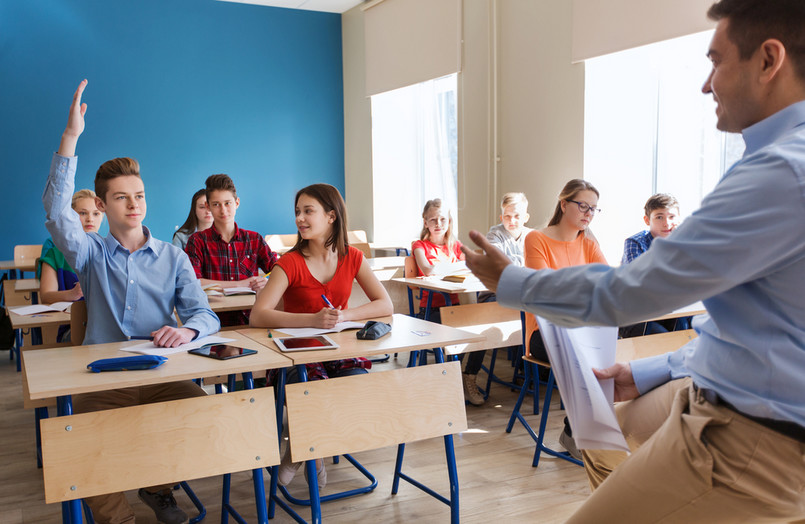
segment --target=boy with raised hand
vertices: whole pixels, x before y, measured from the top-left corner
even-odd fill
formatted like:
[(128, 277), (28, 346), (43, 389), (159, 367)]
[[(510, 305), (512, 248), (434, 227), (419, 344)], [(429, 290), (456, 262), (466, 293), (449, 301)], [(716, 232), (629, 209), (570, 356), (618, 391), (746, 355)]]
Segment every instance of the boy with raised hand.
[(675, 197), (669, 194), (658, 193), (649, 198), (644, 207), (644, 220), (649, 230), (639, 232), (625, 240), (622, 265), (630, 262), (648, 250), (654, 238), (666, 238), (679, 225), (679, 204)]
[[(78, 217), (70, 208), (77, 162), (76, 144), (85, 126), (84, 116), (88, 106), (80, 102), (88, 80), (83, 80), (76, 90), (58, 152), (54, 156), (43, 197), (47, 218), (46, 225), (56, 245), (77, 273), (86, 300), (88, 321), (84, 344), (92, 344), (124, 341), (133, 336), (152, 336), (155, 346), (174, 347), (218, 331), (221, 326), (213, 313), (186, 257), (178, 248), (154, 238), (142, 223), (146, 213), (145, 193), (137, 161), (130, 158), (117, 158), (100, 165), (95, 178), (96, 202), (98, 209), (106, 213), (109, 224), (109, 234), (105, 239), (96, 233), (85, 233)], [(78, 395), (74, 399), (74, 411), (78, 413), (205, 395), (202, 389), (190, 381), (180, 382)], [(158, 521), (168, 523), (187, 522), (187, 516), (177, 505), (171, 493), (172, 485), (139, 489), (138, 495), (155, 511)], [(134, 514), (123, 493), (86, 498), (96, 522), (134, 522)], [(175, 308), (184, 326), (178, 328), (173, 313)]]
[[(213, 225), (208, 229), (194, 233), (189, 239), (185, 249), (197, 276), (203, 285), (216, 284), (222, 288), (237, 287), (248, 287), (257, 292), (265, 286), (266, 279), (258, 275), (258, 269), (262, 269), (265, 273), (269, 273), (278, 259), (277, 255), (270, 249), (261, 235), (255, 232), (239, 228), (235, 221), (236, 211), (240, 203), (234, 183), (227, 174), (216, 174), (208, 177), (206, 181), (206, 191), (207, 205), (213, 216)], [(225, 326), (248, 324), (249, 310), (219, 313), (220, 322)]]

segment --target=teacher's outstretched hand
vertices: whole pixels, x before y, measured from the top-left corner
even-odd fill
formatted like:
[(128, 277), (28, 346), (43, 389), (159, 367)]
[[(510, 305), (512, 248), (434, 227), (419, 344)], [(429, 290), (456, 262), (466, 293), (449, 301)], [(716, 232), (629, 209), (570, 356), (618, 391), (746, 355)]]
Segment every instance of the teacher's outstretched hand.
[(462, 250), (465, 256), (467, 266), (481, 281), (490, 291), (495, 292), (499, 280), (502, 273), (506, 266), (512, 263), (510, 259), (501, 251), (490, 243), (480, 232), (473, 230), (469, 233), (470, 238), (476, 245), (484, 250), (485, 254), (477, 253), (466, 246), (462, 246)]

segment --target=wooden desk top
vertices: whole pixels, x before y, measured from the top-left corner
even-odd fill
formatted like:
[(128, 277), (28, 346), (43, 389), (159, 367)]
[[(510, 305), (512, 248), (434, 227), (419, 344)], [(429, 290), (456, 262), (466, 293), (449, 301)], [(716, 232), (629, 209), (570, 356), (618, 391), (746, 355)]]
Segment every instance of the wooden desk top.
[[(377, 319), (393, 324), (391, 333), (377, 340), (360, 340), (356, 338), (356, 330), (348, 330), (338, 333), (330, 333), (326, 335), (339, 345), (339, 349), (333, 350), (292, 352), (281, 354), (291, 359), (294, 365), (359, 357), (369, 357), (388, 353), (412, 351), (422, 349), (429, 349), (448, 345), (484, 341), (485, 336), (399, 314), (393, 316)], [(279, 352), (275, 345), (268, 336), (268, 330), (264, 328), (249, 328), (237, 332)], [(284, 336), (278, 331), (271, 329), (272, 335)], [(413, 332), (424, 333), (419, 335)]]
[(656, 321), (698, 315), (706, 313), (706, 309), (701, 301), (695, 303), (678, 309), (664, 315), (649, 319), (646, 321)]
[(5, 260), (0, 262), (0, 270), (5, 271), (14, 269), (22, 271), (35, 271), (35, 261), (31, 262), (26, 262), (18, 266), (14, 260)]
[(220, 296), (208, 296), (208, 301), (211, 309), (215, 312), (220, 312), (244, 310), (251, 310), (254, 305), (256, 298), (256, 294), (246, 294), (242, 295)]
[(469, 275), (465, 281), (461, 283), (445, 281), (440, 277), (408, 278), (394, 278), (390, 280), (409, 286), (413, 286), (440, 292), (455, 293), (476, 293), (488, 290), (474, 275)]
[(675, 351), (695, 338), (697, 338), (695, 331), (691, 330), (678, 331), (621, 339), (617, 340), (616, 355), (616, 362), (628, 362), (632, 360), (665, 354), (666, 353)]
[(21, 315), (11, 312), (7, 308), (13, 329), (26, 329), (40, 327), (64, 325), (70, 323), (70, 314), (65, 312), (52, 312), (29, 315)]
[(118, 350), (122, 347), (138, 344), (142, 341), (133, 341), (22, 352), (24, 376), (31, 399), (45, 399), (59, 396), (178, 381), (252, 371), (287, 367), (292, 364), (289, 359), (234, 331), (229, 331), (220, 335), (237, 340), (232, 344), (259, 351), (256, 355), (226, 360), (218, 360), (189, 354), (185, 352), (168, 355), (168, 361), (156, 369), (131, 371), (92, 373), (85, 366), (98, 359), (131, 356), (137, 354)]
[(4, 261), (0, 261), (0, 270), (5, 271), (13, 269), (17, 269), (15, 265), (14, 260), (2, 260)]
[(396, 268), (400, 268), (404, 267), (405, 259), (407, 257), (399, 256), (395, 256), (393, 257), (382, 257), (368, 258), (367, 262), (373, 270)]
[(15, 291), (20, 292), (38, 292), (40, 289), (40, 283), (39, 279), (16, 279), (14, 281)]

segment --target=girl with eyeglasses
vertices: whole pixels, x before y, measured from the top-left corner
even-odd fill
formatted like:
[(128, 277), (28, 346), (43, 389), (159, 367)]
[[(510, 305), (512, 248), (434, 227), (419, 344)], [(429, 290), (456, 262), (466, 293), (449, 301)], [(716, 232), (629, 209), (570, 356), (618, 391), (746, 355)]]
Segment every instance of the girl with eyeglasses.
[[(525, 241), (525, 266), (534, 269), (557, 269), (572, 266), (596, 263), (608, 264), (597, 242), (588, 229), (595, 215), (600, 211), (598, 207), (599, 192), (591, 183), (580, 179), (573, 179), (568, 182), (560, 192), (554, 214), (545, 228), (529, 233)], [(533, 357), (539, 360), (548, 361), (548, 356), (538, 328), (534, 314), (526, 314), (526, 328), (528, 344), (528, 350)], [(575, 445), (567, 419), (565, 417), (565, 427), (559, 441), (574, 457), (581, 459), (581, 455)]]

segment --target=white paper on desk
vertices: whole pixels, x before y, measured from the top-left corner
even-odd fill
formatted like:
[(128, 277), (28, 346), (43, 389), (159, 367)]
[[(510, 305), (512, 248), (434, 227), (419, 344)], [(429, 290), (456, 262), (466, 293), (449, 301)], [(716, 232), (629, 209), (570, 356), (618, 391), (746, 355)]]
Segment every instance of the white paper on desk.
[(576, 443), (580, 449), (611, 449), (629, 451), (613, 409), (614, 383), (610, 380), (599, 382), (591, 368), (605, 368), (614, 364), (617, 335), (617, 327), (584, 327), (568, 329), (558, 326), (543, 318), (537, 317), (540, 329), (565, 406)]
[(49, 312), (59, 312), (63, 311), (71, 306), (73, 302), (58, 302), (51, 305), (40, 304), (27, 306), (13, 307), (9, 307), (8, 309), (16, 314), (25, 316)]
[(365, 322), (358, 322), (346, 321), (338, 323), (332, 328), (327, 329), (325, 328), (276, 328), (275, 330), (286, 334), (293, 337), (306, 337), (338, 332), (349, 329), (359, 329), (364, 327)]
[(241, 286), (242, 287), (231, 287), (223, 289), (223, 294), (226, 296), (242, 294), (256, 294), (256, 292), (250, 288)]
[(133, 352), (148, 355), (166, 356), (172, 354), (183, 352), (210, 344), (221, 344), (234, 341), (235, 339), (213, 336), (206, 336), (173, 348), (167, 348), (155, 346), (152, 342), (147, 342), (133, 346), (121, 348), (122, 351)]

